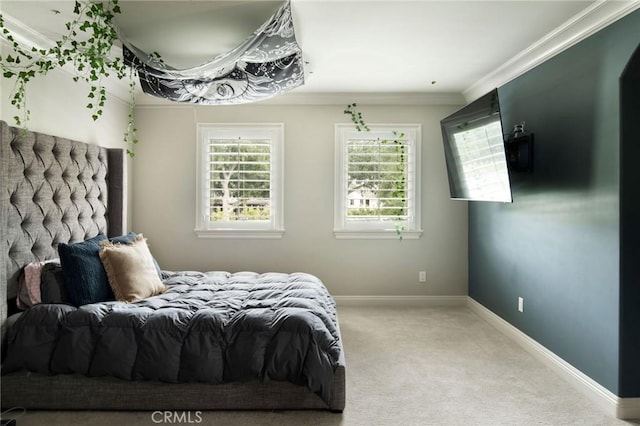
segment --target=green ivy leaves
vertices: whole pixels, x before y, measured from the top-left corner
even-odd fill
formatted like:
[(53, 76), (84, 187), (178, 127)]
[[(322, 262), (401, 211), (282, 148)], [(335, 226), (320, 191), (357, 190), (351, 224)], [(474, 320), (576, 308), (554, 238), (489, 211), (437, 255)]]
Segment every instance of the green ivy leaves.
[[(26, 86), (35, 76), (43, 76), (53, 69), (72, 63), (75, 73), (72, 78), (74, 82), (83, 81), (89, 85), (88, 101), (86, 105), (94, 121), (103, 116), (103, 110), (108, 96), (102, 80), (114, 74), (118, 79), (129, 78), (131, 98), (129, 118), (129, 122), (125, 135), (125, 142), (131, 146), (137, 143), (133, 119), (135, 80), (135, 72), (128, 69), (121, 57), (111, 58), (111, 50), (118, 38), (117, 32), (113, 19), (121, 10), (117, 0), (109, 0), (104, 2), (78, 1), (74, 3), (73, 13), (75, 18), (65, 24), (67, 32), (49, 48), (39, 49), (34, 47), (26, 48), (20, 44), (6, 27), (0, 13), (0, 27), (1, 35), (10, 45), (12, 52), (4, 56), (0, 56), (0, 69), (4, 78), (15, 79), (15, 86), (11, 93), (11, 104), (23, 114), (14, 118), (17, 126), (26, 127), (29, 120), (30, 112), (26, 104)], [(127, 149), (128, 154), (133, 157), (133, 150)], [(54, 15), (61, 12), (53, 10)]]
[[(393, 144), (395, 148), (399, 160), (397, 165), (397, 169), (401, 177), (393, 182), (395, 187), (392, 193), (393, 197), (401, 200), (403, 207), (406, 201), (404, 197), (406, 193), (407, 187), (405, 168), (407, 156), (407, 146), (404, 140), (405, 136), (404, 132), (400, 132), (392, 130), (393, 140), (381, 140), (380, 143), (385, 144)], [(343, 112), (351, 117), (351, 120), (354, 124), (357, 131), (370, 131), (369, 127), (364, 120), (362, 114), (357, 109), (357, 103), (348, 104)], [(405, 230), (405, 225), (401, 222), (395, 223), (395, 231), (401, 241)], [(402, 214), (406, 213), (402, 207)]]
[(370, 129), (364, 121), (361, 113), (356, 110), (357, 105), (356, 103), (352, 103), (345, 108), (344, 113), (350, 115), (352, 121), (355, 125), (358, 131), (369, 131)]

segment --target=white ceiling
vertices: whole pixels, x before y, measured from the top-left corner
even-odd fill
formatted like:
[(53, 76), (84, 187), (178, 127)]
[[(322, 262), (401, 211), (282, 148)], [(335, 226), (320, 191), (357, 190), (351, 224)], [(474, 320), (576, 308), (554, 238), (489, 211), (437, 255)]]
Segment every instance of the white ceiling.
[[(295, 90), (296, 94), (402, 94), (423, 95), (464, 94), (468, 99), (481, 94), (483, 84), (495, 87), (500, 79), (526, 69), (523, 62), (532, 63), (550, 56), (556, 48), (550, 46), (552, 39), (562, 36), (558, 45), (569, 45), (585, 35), (585, 29), (572, 30), (573, 26), (586, 24), (595, 29), (637, 8), (640, 0), (620, 1), (566, 0), (502, 1), (366, 0), (291, 0), (296, 35), (306, 62), (306, 84)], [(279, 5), (278, 1), (211, 1), (120, 0), (122, 14), (115, 20), (130, 40), (145, 50), (159, 52), (168, 63), (178, 66), (195, 65), (233, 47), (260, 26)], [(50, 39), (63, 32), (63, 25), (73, 7), (72, 1), (18, 1), (2, 0), (1, 11), (36, 33)]]

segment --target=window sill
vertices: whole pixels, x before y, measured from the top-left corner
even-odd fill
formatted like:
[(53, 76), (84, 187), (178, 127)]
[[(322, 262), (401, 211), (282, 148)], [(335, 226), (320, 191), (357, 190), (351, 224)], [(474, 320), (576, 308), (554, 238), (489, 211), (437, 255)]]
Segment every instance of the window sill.
[(334, 230), (334, 235), (336, 239), (393, 239), (397, 240), (400, 239), (415, 240), (420, 239), (423, 232), (422, 230), (416, 231), (402, 231), (400, 236), (395, 230)]
[(223, 238), (246, 239), (282, 239), (285, 231), (284, 229), (278, 230), (253, 230), (231, 229), (195, 229), (194, 232), (198, 238)]

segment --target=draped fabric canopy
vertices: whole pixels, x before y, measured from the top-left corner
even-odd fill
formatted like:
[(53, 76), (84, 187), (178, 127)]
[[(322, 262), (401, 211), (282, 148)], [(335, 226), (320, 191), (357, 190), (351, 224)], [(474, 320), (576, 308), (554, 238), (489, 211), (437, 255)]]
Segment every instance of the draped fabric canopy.
[(228, 52), (218, 55), (210, 61), (190, 69), (177, 69), (167, 64), (156, 54), (145, 53), (122, 37), (124, 62), (137, 70), (143, 92), (174, 101), (209, 105), (220, 104), (237, 104), (258, 101), (281, 94), (304, 84), (304, 77), (302, 53), (296, 41), (289, 1), (287, 1), (258, 29), (240, 45)]

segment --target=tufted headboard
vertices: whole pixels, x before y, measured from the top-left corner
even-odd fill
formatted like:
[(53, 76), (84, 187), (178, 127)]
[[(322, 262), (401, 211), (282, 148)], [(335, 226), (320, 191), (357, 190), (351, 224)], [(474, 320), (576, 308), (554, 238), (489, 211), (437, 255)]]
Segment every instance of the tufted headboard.
[(0, 189), (0, 232), (2, 248), (0, 252), (0, 310), (3, 336), (8, 310), (12, 309), (17, 291), (17, 281), (22, 267), (30, 262), (58, 258), (57, 248), (58, 244), (85, 240), (102, 232), (110, 236), (124, 234), (125, 160), (123, 149), (109, 149), (76, 141), (24, 130), (7, 125), (4, 121), (0, 121)]

